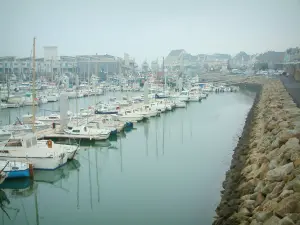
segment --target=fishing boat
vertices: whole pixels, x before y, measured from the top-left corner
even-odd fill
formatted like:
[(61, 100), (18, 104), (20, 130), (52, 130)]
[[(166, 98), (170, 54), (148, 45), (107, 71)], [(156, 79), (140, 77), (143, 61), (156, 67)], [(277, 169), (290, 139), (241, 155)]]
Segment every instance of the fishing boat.
[(0, 168), (3, 168), (3, 171), (6, 173), (7, 177), (6, 179), (8, 179), (23, 178), (30, 177), (30, 174), (29, 163), (23, 162), (13, 161), (4, 161), (0, 160)]
[(50, 140), (42, 142), (37, 140), (37, 136), (32, 133), (28, 133), (24, 135), (13, 136), (0, 146), (0, 160), (17, 161), (25, 162), (29, 163), (33, 165), (34, 169), (38, 169), (53, 170), (65, 164), (70, 156), (70, 154), (74, 156), (78, 149), (78, 146), (72, 146), (57, 144)]

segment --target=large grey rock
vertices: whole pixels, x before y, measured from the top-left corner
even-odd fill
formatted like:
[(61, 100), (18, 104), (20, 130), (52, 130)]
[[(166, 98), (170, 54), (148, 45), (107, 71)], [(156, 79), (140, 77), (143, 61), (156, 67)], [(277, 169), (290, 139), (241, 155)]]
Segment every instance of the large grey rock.
[(282, 181), (284, 177), (290, 173), (294, 168), (294, 164), (292, 162), (282, 166), (269, 171), (266, 175), (266, 179), (270, 181)]
[(259, 222), (264, 222), (268, 219), (273, 215), (273, 212), (259, 212), (254, 215), (255, 219)]
[(283, 121), (278, 124), (281, 129), (286, 128), (290, 127), (289, 126), (288, 122), (284, 121)]
[(266, 195), (272, 192), (274, 188), (276, 185), (277, 184), (273, 182), (269, 182), (269, 184), (268, 182), (262, 190), (262, 192), (265, 196)]
[(259, 181), (257, 185), (254, 190), (256, 192), (262, 192), (265, 186), (264, 181)]
[(288, 217), (295, 223), (300, 221), (300, 214), (298, 213), (289, 213), (291, 214), (287, 214), (287, 218)]
[(272, 159), (269, 164), (268, 166), (270, 170), (275, 169), (277, 166), (278, 168), (278, 162), (276, 158), (274, 159)]
[(278, 137), (280, 142), (282, 143), (286, 143), (289, 139), (293, 137), (294, 134), (296, 134), (296, 131), (292, 130), (284, 129), (282, 131), (278, 133), (277, 137)]
[(262, 225), (262, 223), (257, 221), (257, 219), (256, 221), (255, 219), (251, 221), (250, 225)]
[(279, 202), (275, 210), (276, 214), (282, 216), (280, 217), (284, 217), (288, 215), (286, 214), (293, 213), (300, 213), (300, 193), (295, 193), (291, 195), (284, 199)]
[(295, 192), (292, 190), (283, 190), (279, 196), (280, 200), (281, 200), (289, 196)]
[(251, 210), (253, 209), (256, 201), (254, 200), (245, 200), (243, 204), (244, 207)]
[(249, 216), (251, 214), (249, 210), (246, 208), (241, 208), (239, 211), (239, 213), (245, 216)]
[(300, 192), (300, 180), (296, 178), (293, 180), (292, 187), (294, 192)]
[(287, 217), (285, 217), (279, 221), (279, 225), (295, 225), (293, 221), (293, 220), (286, 216)]
[[(272, 150), (280, 147), (279, 144), (280, 146), (280, 142), (278, 137), (272, 142), (271, 147)], [(276, 130), (275, 128), (272, 132), (273, 134), (273, 131), (277, 131)], [(276, 134), (275, 132), (274, 136)]]
[(282, 147), (281, 147), (284, 153), (285, 152), (295, 152), (300, 151), (299, 139), (295, 137), (290, 138)]
[(276, 216), (273, 216), (271, 217), (266, 221), (262, 224), (264, 225), (279, 225), (279, 223), (280, 219)]

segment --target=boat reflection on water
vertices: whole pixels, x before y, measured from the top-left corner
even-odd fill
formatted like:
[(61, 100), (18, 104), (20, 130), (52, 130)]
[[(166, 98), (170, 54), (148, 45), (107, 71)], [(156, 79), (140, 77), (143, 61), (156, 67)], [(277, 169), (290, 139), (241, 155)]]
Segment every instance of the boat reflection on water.
[(0, 185), (0, 189), (25, 189), (29, 187), (33, 182), (30, 178), (21, 178), (19, 179), (9, 179), (4, 181), (6, 182), (4, 182)]
[(52, 184), (62, 179), (68, 179), (69, 176), (71, 171), (76, 170), (80, 167), (80, 164), (78, 160), (74, 159), (66, 164), (66, 165), (55, 170), (48, 171), (42, 170), (35, 171), (34, 176), (34, 181), (37, 182), (41, 182), (50, 183)]
[(109, 137), (109, 141), (113, 141), (112, 142), (116, 141), (121, 138), (126, 138), (126, 133), (127, 133), (129, 132), (124, 133), (126, 132), (122, 132), (118, 133), (116, 136), (113, 136)]
[[(17, 218), (17, 214), (21, 209), (25, 210), (23, 203), (23, 199), (29, 197), (34, 197), (34, 202), (36, 217), (36, 224), (39, 224), (39, 220), (38, 193), (38, 188), (39, 184), (46, 183), (54, 184), (59, 181), (64, 179), (68, 179), (72, 171), (78, 171), (80, 165), (79, 161), (74, 159), (62, 167), (58, 169), (51, 171), (41, 171), (37, 170), (34, 174), (34, 179), (22, 179), (8, 180), (0, 185), (0, 208), (6, 216), (8, 220), (13, 221)], [(16, 207), (11, 206), (11, 201), (16, 205)], [(17, 202), (12, 200), (19, 199)]]
[(59, 168), (55, 170), (48, 171), (38, 170), (34, 172), (34, 178), (33, 180), (29, 178), (23, 179), (16, 179), (6, 180), (0, 185), (0, 189), (2, 189), (7, 190), (5, 189), (11, 190), (12, 194), (17, 196), (19, 195), (23, 195), (23, 197), (29, 196), (28, 195), (27, 191), (32, 192), (37, 187), (37, 183), (42, 182), (50, 183), (54, 183), (62, 179), (65, 179), (69, 177), (69, 175), (70, 171), (77, 170), (80, 166), (80, 164), (78, 160), (74, 159), (62, 167)]

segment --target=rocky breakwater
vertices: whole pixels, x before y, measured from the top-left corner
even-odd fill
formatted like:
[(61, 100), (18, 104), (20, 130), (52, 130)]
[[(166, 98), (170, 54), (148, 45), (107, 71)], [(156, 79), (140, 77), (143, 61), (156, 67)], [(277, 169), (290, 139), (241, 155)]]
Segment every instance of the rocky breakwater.
[(230, 169), (226, 174), (226, 178), (223, 184), (223, 190), (220, 204), (216, 210), (217, 216), (213, 224), (216, 225), (226, 224), (231, 225), (239, 224), (246, 225), (291, 225), (295, 224), (300, 225), (300, 118), (300, 112), (280, 81), (271, 81), (268, 83), (262, 84), (253, 106), (248, 115), (243, 133), (234, 152)]

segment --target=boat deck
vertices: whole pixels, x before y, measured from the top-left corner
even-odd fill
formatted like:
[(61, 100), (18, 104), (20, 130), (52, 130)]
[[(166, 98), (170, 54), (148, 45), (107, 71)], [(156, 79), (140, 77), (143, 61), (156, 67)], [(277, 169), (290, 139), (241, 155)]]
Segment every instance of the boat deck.
[(77, 139), (94, 140), (105, 140), (101, 137), (97, 136), (95, 136), (79, 135), (67, 134), (63, 132), (57, 130), (57, 128), (55, 129), (51, 128), (47, 128), (49, 129), (38, 131), (37, 132), (37, 138), (40, 139), (50, 139), (54, 138), (61, 139)]

